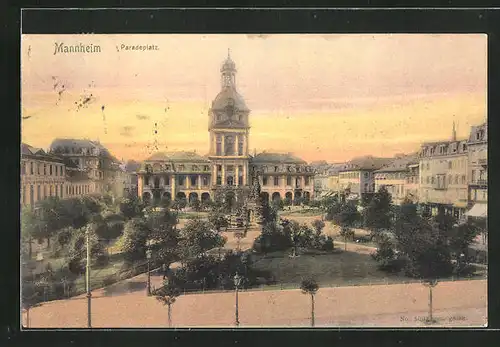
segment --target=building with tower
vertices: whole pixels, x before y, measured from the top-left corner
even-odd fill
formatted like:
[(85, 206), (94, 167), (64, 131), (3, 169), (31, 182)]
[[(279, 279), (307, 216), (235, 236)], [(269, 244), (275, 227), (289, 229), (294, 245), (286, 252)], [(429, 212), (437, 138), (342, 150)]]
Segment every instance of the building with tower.
[(214, 99), (208, 112), (208, 127), (209, 137), (208, 154), (203, 156), (190, 152), (157, 153), (146, 159), (137, 173), (138, 181), (138, 196), (144, 200), (158, 202), (163, 199), (175, 199), (200, 200), (213, 199), (217, 190), (221, 188), (249, 193), (252, 183), (252, 171), (257, 176), (264, 196), (298, 201), (300, 197), (313, 198), (313, 170), (305, 161), (288, 153), (261, 153), (253, 156), (249, 154), (250, 126), (250, 110), (237, 90), (236, 75), (237, 71), (235, 63), (229, 53), (220, 69), (221, 79), (221, 89)]

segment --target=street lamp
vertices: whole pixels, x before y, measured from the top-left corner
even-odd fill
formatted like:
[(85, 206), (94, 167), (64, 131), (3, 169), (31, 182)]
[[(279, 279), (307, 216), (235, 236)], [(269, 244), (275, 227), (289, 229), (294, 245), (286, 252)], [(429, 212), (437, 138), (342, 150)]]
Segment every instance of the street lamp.
[(147, 251), (146, 249), (147, 267), (147, 272), (148, 276), (147, 281), (147, 295), (150, 296), (151, 294), (151, 290), (150, 271), (150, 260), (152, 255), (152, 251), (150, 248), (151, 245), (149, 240), (147, 245), (148, 247)]
[(86, 265), (86, 283), (87, 295), (86, 293), (88, 310), (87, 315), (88, 315), (87, 320), (87, 327), (91, 329), (91, 301), (92, 293), (91, 295), (90, 276), (90, 266), (91, 260), (90, 237), (90, 224), (88, 224), (86, 230), (86, 250), (87, 254)]
[(236, 305), (235, 306), (235, 324), (238, 328), (240, 323), (239, 321), (238, 302), (238, 296), (239, 286), (240, 286), (242, 281), (242, 277), (236, 272), (235, 277), (234, 275), (235, 294)]
[(429, 317), (428, 319), (430, 323), (433, 323), (434, 321), (432, 314), (432, 288), (436, 286), (438, 283), (439, 282), (435, 279), (430, 279), (432, 280), (427, 280), (423, 282), (424, 286), (429, 287)]

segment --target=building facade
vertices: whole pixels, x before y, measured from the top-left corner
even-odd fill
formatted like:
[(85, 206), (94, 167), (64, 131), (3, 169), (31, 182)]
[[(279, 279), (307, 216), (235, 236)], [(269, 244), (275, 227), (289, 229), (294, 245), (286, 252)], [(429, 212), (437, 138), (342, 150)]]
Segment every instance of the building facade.
[(42, 149), (33, 147), (23, 143), (21, 146), (21, 194), (20, 201), (22, 206), (28, 206), (32, 207), (39, 201), (49, 197), (53, 197), (66, 198), (66, 170), (64, 162), (61, 158), (46, 152)]
[(67, 182), (66, 193), (68, 197), (78, 196), (97, 193), (101, 194), (106, 193), (111, 193), (114, 197), (119, 197), (123, 196), (123, 188), (117, 187), (122, 179), (119, 161), (111, 155), (107, 149), (98, 142), (84, 139), (55, 139), (50, 146), (50, 153), (62, 158), (67, 168)]
[(262, 194), (273, 200), (285, 199), (291, 202), (297, 202), (303, 199), (309, 200), (313, 197), (314, 189), (314, 172), (312, 167), (303, 160), (290, 154), (270, 153), (264, 152), (252, 157), (251, 162), (252, 167), (259, 172), (259, 182)]
[(468, 183), (467, 179), (468, 167), (468, 157), (469, 157), (467, 140), (456, 140), (455, 130), (453, 132), (452, 140), (429, 143), (424, 143), (421, 147), (419, 158), (420, 185), (419, 196), (420, 203), (423, 204), (425, 209), (433, 215), (437, 214), (439, 209), (443, 209), (445, 212), (453, 214), (457, 218), (461, 218), (466, 210), (468, 203)]
[[(393, 204), (400, 205), (406, 198), (414, 200), (415, 192), (414, 184), (418, 186), (418, 172), (416, 176), (414, 167), (418, 163), (416, 154), (412, 154), (410, 155), (402, 156), (398, 157), (389, 164), (378, 170), (374, 171), (375, 187), (375, 191), (378, 191), (383, 185), (392, 196)], [(413, 164), (412, 168), (409, 167)]]
[(178, 199), (199, 199), (204, 200), (210, 198), (211, 182), (211, 164), (209, 160), (193, 152), (169, 152), (167, 153), (157, 153), (145, 160), (137, 174), (138, 184), (138, 195), (147, 203), (153, 201), (158, 202), (163, 199), (169, 200)]
[(488, 166), (487, 161), (488, 157), (487, 150), (487, 123), (482, 124), (477, 126), (472, 126), (467, 145), (468, 145), (468, 192), (469, 206), (471, 209), (467, 214), (474, 217), (487, 217), (488, 185)]
[(208, 112), (208, 130), (209, 134), (208, 155), (201, 156), (193, 152), (181, 152), (157, 153), (145, 160), (137, 174), (138, 196), (147, 201), (158, 201), (162, 199), (213, 199), (218, 188), (226, 188), (249, 192), (251, 184), (251, 174), (254, 170), (258, 173), (262, 191), (270, 199), (274, 197), (298, 199), (302, 197), (312, 197), (314, 172), (306, 162), (289, 154), (277, 153), (262, 153), (252, 156), (249, 152), (250, 126), (250, 110), (236, 88), (236, 65), (229, 55), (220, 68), (221, 78), (221, 89), (213, 101)]
[(380, 158), (369, 156), (356, 158), (346, 163), (345, 168), (339, 171), (339, 191), (348, 193), (360, 199), (365, 194), (373, 194), (375, 191), (375, 171), (390, 163), (394, 159), (388, 158)]

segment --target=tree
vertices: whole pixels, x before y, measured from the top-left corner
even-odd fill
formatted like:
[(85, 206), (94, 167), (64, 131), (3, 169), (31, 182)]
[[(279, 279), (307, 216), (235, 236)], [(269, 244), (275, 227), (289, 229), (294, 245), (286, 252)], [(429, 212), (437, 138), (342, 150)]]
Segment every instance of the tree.
[(146, 244), (150, 234), (150, 229), (146, 220), (136, 217), (126, 222), (124, 226), (124, 232), (121, 240), (121, 248), (123, 253), (126, 260), (130, 262), (146, 258), (145, 257), (145, 253), (147, 248)]
[(322, 207), (321, 200), (320, 200), (315, 199), (310, 201), (309, 206), (312, 208), (320, 208)]
[(32, 243), (33, 238), (37, 238), (38, 234), (37, 230), (39, 226), (38, 224), (39, 222), (32, 210), (28, 208), (23, 208), (21, 212), (21, 242), (23, 246), (27, 245), (27, 247), (23, 247), (23, 254), (28, 252), (28, 259), (31, 260), (32, 256)]
[(208, 219), (208, 220), (213, 227), (219, 232), (220, 232), (222, 228), (226, 228), (229, 224), (228, 219), (227, 219), (225, 214), (219, 209), (213, 209), (209, 212)]
[(127, 220), (131, 219), (135, 217), (139, 217), (142, 215), (142, 211), (144, 207), (142, 202), (136, 197), (128, 197), (130, 198), (125, 198), (120, 201), (119, 204), (119, 209), (121, 213)]
[(390, 230), (392, 223), (392, 200), (391, 196), (385, 187), (386, 186), (382, 186), (373, 196), (371, 200), (366, 207), (363, 212), (364, 222), (365, 227), (369, 228), (373, 235), (378, 235), (380, 231), (385, 230)]
[(194, 209), (193, 210), (198, 212), (201, 211), (201, 204), (200, 200), (196, 199), (192, 199), (189, 203), (190, 208)]
[(104, 241), (107, 247), (112, 240), (116, 239), (122, 235), (124, 228), (124, 223), (123, 218), (121, 215), (109, 212), (107, 212), (101, 216), (96, 222), (96, 227), (95, 232), (99, 239)]
[(324, 221), (317, 219), (312, 222), (312, 226), (314, 229), (317, 235), (320, 235), (322, 232), (325, 226), (325, 225)]
[(255, 239), (253, 246), (254, 250), (259, 253), (266, 253), (276, 251), (282, 251), (288, 249), (292, 244), (291, 242), (290, 229), (289, 225), (290, 221), (286, 219), (282, 219), (280, 225), (274, 223), (270, 223), (263, 225), (262, 229), (262, 233)]
[(176, 226), (178, 222), (177, 216), (167, 209), (162, 211), (156, 211), (148, 213), (147, 224), (149, 231), (148, 238), (152, 243), (151, 247), (152, 253), (157, 260), (158, 260), (168, 268), (173, 261), (177, 260), (179, 255), (178, 248), (179, 240), (180, 238), (179, 231)]
[(277, 219), (277, 211), (269, 204), (269, 200), (265, 194), (261, 194), (258, 199), (257, 201), (256, 214), (261, 217), (260, 218), (260, 224), (276, 223)]
[(396, 271), (400, 270), (395, 262), (396, 258), (395, 246), (392, 240), (386, 235), (381, 235), (378, 241), (378, 245), (377, 250), (374, 254), (372, 254), (373, 259), (377, 261), (379, 265), (378, 265), (381, 270), (390, 271), (396, 272)]
[(347, 240), (353, 240), (355, 234), (354, 230), (350, 227), (346, 225), (342, 225), (344, 226), (341, 226), (340, 235), (344, 238), (345, 246), (345, 250), (347, 250)]
[(394, 232), (396, 247), (408, 260), (406, 267), (406, 271), (407, 275), (426, 279), (429, 278), (435, 278), (449, 275), (452, 269), (451, 262), (450, 248), (447, 241), (446, 234), (440, 229), (439, 224), (422, 218), (418, 216), (404, 215), (397, 220), (395, 225)]
[(34, 283), (29, 284), (31, 285), (23, 285), (22, 290), (22, 300), (21, 298), (22, 307), (26, 313), (26, 327), (29, 328), (30, 326), (30, 310), (33, 308), (41, 305), (39, 295), (39, 289), (37, 290)]
[(312, 246), (312, 241), (313, 231), (305, 224), (300, 224), (293, 220), (287, 223), (285, 228), (287, 232), (290, 236), (291, 242), (293, 246), (293, 250), (292, 257), (296, 257), (298, 253), (298, 247), (308, 247)]
[(301, 283), (300, 287), (303, 294), (309, 294), (311, 297), (311, 326), (315, 327), (315, 320), (314, 301), (314, 296), (317, 292), (319, 288), (319, 286), (315, 280), (313, 279), (303, 279)]
[(273, 199), (272, 202), (272, 206), (276, 211), (283, 210), (284, 206), (284, 201), (281, 199)]
[(65, 257), (70, 271), (75, 274), (80, 274), (84, 273), (86, 265), (87, 233), (87, 228), (90, 228), (89, 233), (89, 240), (91, 256), (93, 258), (102, 259), (105, 255), (105, 249), (95, 232), (96, 226), (94, 223), (90, 223), (89, 225), (78, 229), (75, 229), (68, 243), (65, 247), (66, 251)]
[(338, 225), (342, 227), (352, 227), (360, 219), (360, 215), (355, 205), (350, 202), (345, 203), (341, 203), (331, 210), (336, 213), (333, 216), (333, 221)]
[(179, 245), (179, 251), (181, 255), (181, 259), (184, 261), (191, 259), (211, 249), (224, 246), (226, 239), (213, 229), (211, 224), (206, 221), (198, 219), (189, 220), (181, 231)]
[(186, 198), (176, 198), (172, 203), (172, 209), (179, 211), (183, 209), (187, 206), (187, 202)]
[(179, 288), (168, 281), (164, 281), (163, 287), (160, 288), (154, 291), (153, 294), (159, 302), (168, 307), (168, 326), (170, 327), (172, 326), (171, 311), (171, 306), (175, 303), (177, 298), (181, 293)]

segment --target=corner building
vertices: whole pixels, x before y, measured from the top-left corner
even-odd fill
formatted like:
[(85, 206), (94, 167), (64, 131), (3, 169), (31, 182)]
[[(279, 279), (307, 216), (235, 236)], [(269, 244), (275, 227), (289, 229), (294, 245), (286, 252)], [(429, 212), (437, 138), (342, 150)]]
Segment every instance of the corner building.
[[(236, 87), (236, 65), (229, 55), (220, 68), (221, 78), (221, 89), (213, 101), (208, 112), (208, 125), (209, 139), (208, 154), (204, 156), (191, 152), (156, 153), (144, 161), (138, 173), (138, 195), (145, 201), (164, 199), (213, 199), (215, 192), (218, 188), (232, 188), (236, 190), (250, 190), (253, 169), (258, 172), (264, 193), (270, 198), (274, 196), (283, 199), (293, 193), (294, 197), (313, 196), (313, 170), (302, 159), (279, 153), (267, 153), (253, 156), (249, 155), (250, 111)], [(272, 180), (273, 184), (266, 184), (268, 180)], [(285, 175), (290, 172), (288, 180)]]

